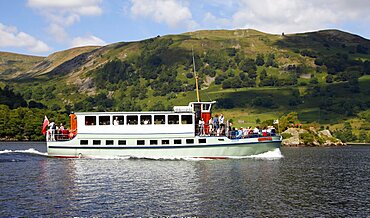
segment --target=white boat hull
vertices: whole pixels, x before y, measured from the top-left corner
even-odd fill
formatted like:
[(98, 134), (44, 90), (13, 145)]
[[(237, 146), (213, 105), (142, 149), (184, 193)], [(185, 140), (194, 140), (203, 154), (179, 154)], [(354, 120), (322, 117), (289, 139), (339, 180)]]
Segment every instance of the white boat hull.
[[(114, 146), (100, 145), (95, 146), (91, 145), (79, 145), (77, 139), (62, 142), (62, 141), (55, 142), (51, 141), (47, 142), (48, 151), (48, 155), (54, 157), (77, 158), (101, 158), (128, 157), (164, 159), (183, 158), (220, 158), (241, 157), (259, 154), (274, 150), (280, 147), (281, 141), (280, 136), (272, 136), (268, 137), (235, 139), (230, 139), (226, 137), (194, 137), (194, 144), (183, 144), (151, 145), (130, 145), (130, 143), (121, 146), (115, 145)], [(206, 139), (206, 143), (197, 143), (199, 139)]]

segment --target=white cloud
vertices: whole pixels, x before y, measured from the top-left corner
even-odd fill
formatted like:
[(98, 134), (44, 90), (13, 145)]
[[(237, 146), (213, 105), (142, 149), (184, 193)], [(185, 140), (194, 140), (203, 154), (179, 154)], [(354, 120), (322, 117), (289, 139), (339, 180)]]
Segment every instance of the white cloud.
[(59, 10), (73, 12), (77, 14), (84, 15), (99, 15), (102, 13), (102, 9), (98, 6), (101, 2), (101, 0), (28, 0), (28, 5), (33, 8), (45, 10)]
[(179, 27), (183, 25), (189, 29), (194, 28), (197, 24), (192, 18), (192, 14), (189, 8), (182, 1), (178, 0), (131, 0), (132, 5), (130, 9), (131, 14), (137, 18), (145, 17), (152, 18), (158, 23), (164, 23), (169, 26), (174, 28)]
[(67, 33), (66, 28), (80, 21), (81, 16), (97, 16), (102, 14), (102, 10), (100, 6), (102, 0), (28, 0), (28, 6), (35, 9), (48, 20), (49, 24), (48, 31), (58, 42), (68, 42), (70, 39)]
[(36, 53), (42, 53), (50, 51), (50, 49), (47, 44), (26, 33), (22, 32), (19, 32), (16, 27), (8, 26), (4, 25), (0, 22), (0, 47), (12, 47), (25, 48), (30, 51)]
[[(341, 0), (313, 0), (309, 1), (301, 0), (257, 0), (247, 0), (235, 1), (231, 0), (228, 8), (229, 12), (231, 6), (233, 9), (229, 16), (218, 17), (210, 13), (205, 13), (203, 21), (204, 26), (210, 23), (214, 26), (219, 25), (224, 28), (252, 28), (271, 33), (292, 32), (300, 32), (316, 30), (320, 29), (337, 27), (343, 25), (347, 22), (370, 22), (370, 1), (362, 0), (353, 0), (349, 1)], [(219, 6), (220, 10), (226, 5), (218, 0), (211, 0), (211, 4)]]
[(107, 44), (106, 42), (99, 38), (91, 35), (92, 36), (82, 37), (77, 37), (72, 40), (72, 46), (74, 47), (87, 46), (98, 45), (102, 46)]

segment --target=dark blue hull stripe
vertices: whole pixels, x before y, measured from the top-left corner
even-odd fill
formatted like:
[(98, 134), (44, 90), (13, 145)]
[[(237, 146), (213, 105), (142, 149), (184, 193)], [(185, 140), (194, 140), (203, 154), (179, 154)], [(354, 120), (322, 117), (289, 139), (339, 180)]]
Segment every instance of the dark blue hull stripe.
[(55, 145), (48, 146), (48, 148), (63, 149), (174, 149), (191, 148), (195, 148), (216, 147), (227, 147), (231, 146), (248, 145), (264, 144), (269, 143), (274, 143), (277, 145), (274, 147), (278, 148), (280, 147), (281, 141), (265, 141), (263, 142), (254, 142), (242, 143), (222, 144), (207, 144), (209, 145), (203, 144), (184, 145), (172, 146), (174, 145), (168, 146), (159, 145), (157, 146), (137, 146), (133, 147), (121, 146), (73, 146), (53, 146)]

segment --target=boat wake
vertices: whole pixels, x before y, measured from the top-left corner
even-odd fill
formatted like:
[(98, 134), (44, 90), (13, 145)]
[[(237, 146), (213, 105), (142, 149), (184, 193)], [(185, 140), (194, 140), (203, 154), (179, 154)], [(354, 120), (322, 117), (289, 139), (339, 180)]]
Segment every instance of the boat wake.
[(38, 151), (33, 148), (29, 148), (31, 149), (23, 150), (4, 150), (0, 151), (0, 155), (3, 154), (15, 153), (24, 154), (29, 154), (34, 155), (43, 156), (47, 157), (48, 155), (47, 153), (43, 153)]
[[(235, 158), (247, 159), (245, 158), (252, 159), (262, 159), (271, 160), (275, 160), (279, 159), (284, 158), (284, 157), (281, 152), (279, 148), (274, 149), (276, 150), (270, 151), (256, 155), (253, 155), (241, 157), (237, 157)], [(229, 158), (234, 158), (232, 157), (231, 157)]]

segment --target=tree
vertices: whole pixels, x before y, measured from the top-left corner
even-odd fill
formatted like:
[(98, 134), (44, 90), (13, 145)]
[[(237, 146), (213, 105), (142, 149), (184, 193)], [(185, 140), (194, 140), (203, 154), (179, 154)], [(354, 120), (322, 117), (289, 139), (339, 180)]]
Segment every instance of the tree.
[(329, 74), (326, 76), (326, 83), (333, 83), (333, 76)]
[(346, 142), (352, 142), (356, 140), (357, 138), (352, 132), (352, 127), (350, 123), (345, 121), (343, 129), (338, 130), (333, 132), (334, 136), (341, 140), (341, 141)]
[(299, 123), (298, 116), (299, 115), (295, 112), (290, 112), (290, 113), (284, 116), (280, 117), (279, 122), (279, 127), (282, 129), (280, 130), (284, 130), (288, 128), (293, 124)]
[(272, 67), (276, 67), (277, 69), (278, 65), (275, 61), (275, 55), (272, 53), (270, 53), (267, 58), (266, 64), (265, 65), (266, 67), (270, 67), (270, 66)]
[(257, 54), (256, 58), (256, 62), (255, 60), (257, 66), (263, 66), (265, 63), (264, 59), (264, 55), (262, 54)]

